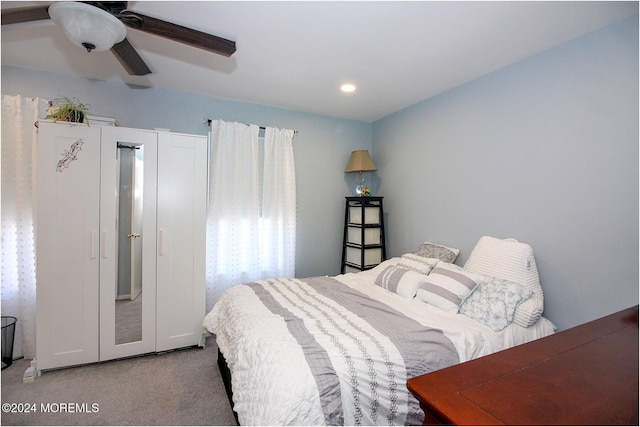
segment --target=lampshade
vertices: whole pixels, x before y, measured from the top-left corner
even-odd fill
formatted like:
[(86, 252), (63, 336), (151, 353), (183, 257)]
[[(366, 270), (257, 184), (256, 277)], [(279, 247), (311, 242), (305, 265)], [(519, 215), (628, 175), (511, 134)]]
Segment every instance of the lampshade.
[(122, 22), (108, 12), (97, 7), (79, 2), (55, 2), (49, 7), (48, 12), (51, 18), (56, 24), (62, 28), (65, 34), (75, 45), (83, 47), (89, 51), (93, 50), (102, 51), (110, 49), (113, 45), (122, 41), (126, 36), (126, 28)]
[(370, 171), (377, 171), (376, 167), (371, 158), (367, 150), (358, 150), (352, 152), (349, 162), (345, 170), (345, 173), (354, 172), (359, 172), (359, 184), (356, 188), (356, 193), (362, 196), (369, 195), (369, 191), (365, 184), (364, 177), (361, 172)]
[(352, 152), (349, 162), (345, 170), (345, 173), (353, 172), (376, 171), (376, 167), (371, 158), (367, 150), (358, 150)]

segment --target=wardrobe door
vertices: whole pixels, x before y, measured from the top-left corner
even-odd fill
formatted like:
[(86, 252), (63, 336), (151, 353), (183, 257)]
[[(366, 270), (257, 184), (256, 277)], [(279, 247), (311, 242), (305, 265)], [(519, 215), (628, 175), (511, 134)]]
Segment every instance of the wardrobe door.
[(199, 344), (203, 329), (202, 324), (205, 313), (205, 245), (207, 166), (207, 139), (203, 136), (184, 135), (160, 132), (158, 136), (158, 196), (157, 301), (157, 351)]
[(100, 245), (99, 221), (100, 209), (100, 128), (79, 124), (39, 122), (37, 156), (37, 189), (36, 232), (37, 314), (36, 321), (37, 367), (41, 370), (98, 361), (98, 300)]
[(156, 202), (157, 180), (157, 132), (117, 127), (104, 127), (102, 131), (101, 226), (100, 319), (100, 360), (106, 360), (151, 352), (155, 351), (156, 280)]

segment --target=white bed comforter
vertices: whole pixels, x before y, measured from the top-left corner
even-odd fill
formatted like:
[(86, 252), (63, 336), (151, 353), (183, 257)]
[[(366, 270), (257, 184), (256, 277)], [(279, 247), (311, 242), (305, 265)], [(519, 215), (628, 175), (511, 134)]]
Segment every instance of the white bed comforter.
[[(347, 297), (341, 302), (325, 295), (322, 286), (317, 290), (299, 279), (280, 279), (235, 286), (225, 293), (206, 317), (204, 327), (216, 336), (217, 343), (231, 371), (234, 408), (242, 425), (323, 425), (327, 424), (366, 425), (383, 424), (390, 425), (422, 423), (422, 414), (416, 400), (406, 389), (406, 380), (410, 377), (481, 356), (551, 334), (554, 330), (552, 323), (542, 317), (535, 326), (524, 328), (513, 324), (499, 333), (461, 314), (450, 314), (416, 300), (408, 300), (375, 285), (366, 273), (338, 275), (323, 285), (327, 292), (333, 287), (347, 291)], [(388, 338), (383, 331), (387, 316), (398, 317), (398, 312), (407, 317), (397, 324), (389, 322), (389, 328), (397, 331), (399, 325), (406, 325), (406, 331), (400, 331), (401, 338)], [(424, 326), (423, 330), (430, 330), (429, 337), (416, 339), (412, 325)], [(423, 349), (412, 346), (419, 341), (429, 341)], [(362, 314), (372, 306), (381, 314)]]

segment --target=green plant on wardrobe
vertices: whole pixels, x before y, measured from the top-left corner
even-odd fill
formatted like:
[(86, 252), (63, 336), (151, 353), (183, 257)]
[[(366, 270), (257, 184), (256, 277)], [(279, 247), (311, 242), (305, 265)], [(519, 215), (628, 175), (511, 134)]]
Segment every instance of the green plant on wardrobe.
[(80, 123), (85, 123), (89, 125), (87, 115), (89, 112), (89, 105), (82, 103), (76, 98), (71, 98), (64, 96), (53, 99), (49, 101), (49, 105), (45, 119), (51, 119), (54, 121), (60, 121)]

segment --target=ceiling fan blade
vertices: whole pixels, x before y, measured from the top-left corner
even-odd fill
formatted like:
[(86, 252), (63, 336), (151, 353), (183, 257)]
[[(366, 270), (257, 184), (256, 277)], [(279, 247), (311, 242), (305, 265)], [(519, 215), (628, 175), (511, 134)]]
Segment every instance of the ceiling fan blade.
[(236, 45), (234, 41), (226, 39), (162, 20), (137, 13), (132, 11), (126, 10), (121, 13), (118, 17), (128, 26), (135, 29), (164, 37), (176, 41), (214, 53), (229, 57), (236, 51)]
[(13, 8), (2, 9), (1, 14), (1, 25), (19, 23), (42, 20), (46, 19), (50, 19), (48, 12), (49, 5), (42, 6)]
[(143, 76), (151, 73), (151, 71), (128, 40), (125, 38), (122, 42), (115, 44), (111, 49), (111, 51), (130, 75)]

